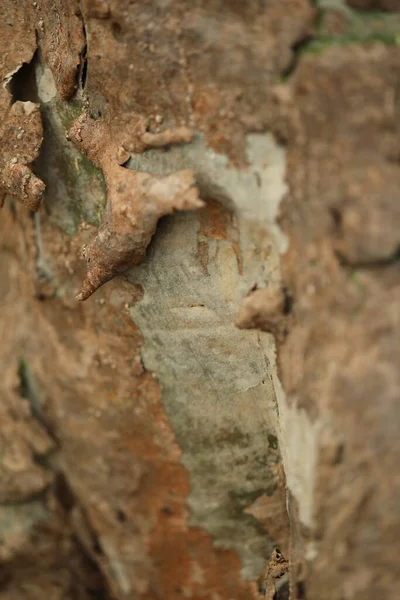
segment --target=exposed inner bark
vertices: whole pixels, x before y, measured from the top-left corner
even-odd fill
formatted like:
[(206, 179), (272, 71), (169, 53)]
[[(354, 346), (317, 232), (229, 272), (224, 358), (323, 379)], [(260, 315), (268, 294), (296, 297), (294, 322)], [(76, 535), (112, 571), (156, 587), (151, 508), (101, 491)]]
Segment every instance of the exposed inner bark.
[(400, 182), (398, 0), (317, 2), (305, 0), (225, 1), (38, 0), (30, 4), (6, 0), (0, 10), (0, 198), (1, 202), (0, 317), (0, 596), (6, 599), (177, 598), (326, 600), (396, 598), (400, 588), (398, 573), (399, 505), (399, 317)]

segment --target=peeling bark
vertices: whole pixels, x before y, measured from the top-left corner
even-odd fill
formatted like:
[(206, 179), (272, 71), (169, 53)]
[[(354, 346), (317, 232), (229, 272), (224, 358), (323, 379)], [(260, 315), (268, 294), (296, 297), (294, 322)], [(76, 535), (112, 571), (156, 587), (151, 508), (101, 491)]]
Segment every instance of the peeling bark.
[(321, 600), (396, 598), (399, 594), (398, 555), (400, 493), (398, 479), (399, 229), (399, 145), (397, 0), (318, 2), (304, 0), (224, 1), (39, 0), (27, 3), (6, 0), (0, 11), (0, 144), (1, 229), (0, 292), (1, 299), (0, 474), (0, 595), (7, 600), (114, 598), (120, 600), (166, 598)]
[(102, 169), (108, 190), (108, 201), (107, 214), (95, 238), (90, 241), (83, 254), (88, 264), (88, 273), (77, 300), (86, 300), (102, 285), (117, 275), (136, 265), (142, 261), (160, 218), (177, 210), (189, 210), (201, 208), (203, 204), (199, 198), (193, 174), (189, 171), (178, 172), (162, 178), (157, 178), (144, 173), (135, 173), (118, 165), (118, 150), (122, 145), (124, 149), (136, 147), (138, 142), (148, 146), (170, 143), (175, 143), (187, 140), (188, 136), (186, 129), (172, 133), (164, 132), (161, 137), (143, 132), (136, 143), (134, 134), (125, 133), (125, 141), (121, 143), (115, 133), (101, 121), (94, 121), (88, 113), (84, 113), (75, 121), (67, 137), (84, 149), (89, 158)]

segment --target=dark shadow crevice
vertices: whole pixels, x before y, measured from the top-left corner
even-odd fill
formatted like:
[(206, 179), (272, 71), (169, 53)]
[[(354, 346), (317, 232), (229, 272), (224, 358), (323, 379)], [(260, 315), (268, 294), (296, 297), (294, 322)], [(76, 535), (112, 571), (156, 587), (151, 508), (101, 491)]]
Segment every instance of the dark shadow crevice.
[(12, 104), (18, 101), (26, 102), (29, 101), (36, 103), (40, 102), (38, 94), (38, 91), (36, 79), (36, 70), (39, 60), (39, 53), (37, 49), (29, 63), (23, 63), (21, 67), (16, 71), (9, 82), (6, 86), (7, 91), (12, 95)]

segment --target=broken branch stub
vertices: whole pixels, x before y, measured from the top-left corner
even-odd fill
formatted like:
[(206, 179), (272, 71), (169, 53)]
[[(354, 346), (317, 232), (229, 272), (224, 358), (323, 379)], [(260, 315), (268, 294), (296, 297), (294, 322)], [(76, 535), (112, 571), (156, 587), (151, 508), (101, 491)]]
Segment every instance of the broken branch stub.
[[(97, 166), (102, 169), (107, 186), (108, 200), (106, 216), (97, 233), (91, 240), (84, 251), (88, 269), (86, 278), (83, 283), (81, 293), (77, 296), (77, 300), (86, 300), (103, 284), (141, 262), (145, 256), (146, 250), (155, 232), (158, 220), (176, 210), (194, 210), (202, 207), (203, 203), (199, 196), (193, 172), (189, 170), (183, 170), (163, 177), (159, 177), (126, 169), (118, 164), (118, 150), (121, 146), (122, 132), (114, 129), (104, 120), (95, 120), (85, 111), (77, 118), (68, 135), (69, 139), (77, 144)], [(137, 129), (143, 129), (135, 122), (131, 144), (135, 145), (135, 137), (140, 138)], [(169, 143), (176, 143), (182, 139), (175, 135), (169, 138)], [(185, 140), (188, 137), (185, 129)]]

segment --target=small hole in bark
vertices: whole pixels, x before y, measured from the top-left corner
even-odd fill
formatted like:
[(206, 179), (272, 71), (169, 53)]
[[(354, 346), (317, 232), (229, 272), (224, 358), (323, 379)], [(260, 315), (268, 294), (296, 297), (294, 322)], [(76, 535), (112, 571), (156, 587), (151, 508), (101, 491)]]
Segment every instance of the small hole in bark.
[(54, 491), (56, 496), (60, 503), (67, 512), (71, 510), (75, 503), (75, 499), (72, 491), (65, 476), (62, 472), (58, 472), (56, 476), (54, 484)]
[(165, 506), (162, 508), (162, 512), (167, 515), (172, 515), (173, 513), (172, 509), (168, 506)]
[(121, 25), (117, 22), (112, 22), (111, 27), (112, 33), (115, 39), (120, 39), (122, 35), (122, 29)]
[(127, 517), (124, 511), (120, 509), (119, 508), (116, 512), (116, 516), (118, 521), (121, 522), (125, 522), (127, 521)]
[(331, 207), (329, 212), (330, 212), (334, 225), (336, 229), (340, 229), (342, 224), (342, 215), (339, 209), (335, 207)]
[(293, 308), (293, 298), (288, 289), (284, 286), (283, 285), (282, 290), (284, 297), (284, 302), (283, 311), (284, 315), (287, 315), (291, 313)]
[(97, 554), (103, 554), (103, 551), (98, 540), (96, 539), (93, 543), (93, 551)]
[(344, 458), (344, 453), (345, 447), (344, 449), (344, 444), (339, 444), (339, 446), (337, 447), (335, 455), (333, 461), (332, 460), (333, 465), (337, 465), (342, 463)]

